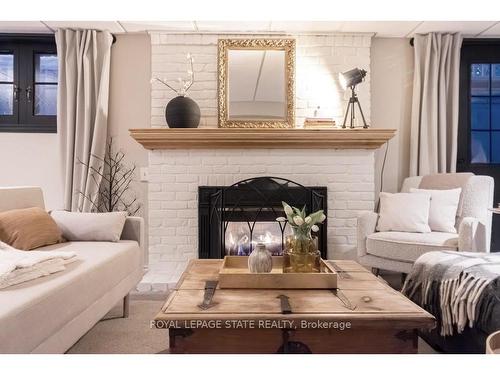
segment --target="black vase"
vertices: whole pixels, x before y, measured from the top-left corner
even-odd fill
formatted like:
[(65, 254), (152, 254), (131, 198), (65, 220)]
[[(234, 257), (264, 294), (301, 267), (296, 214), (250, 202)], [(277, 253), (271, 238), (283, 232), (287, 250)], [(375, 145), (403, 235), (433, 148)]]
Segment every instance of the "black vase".
[(200, 121), (200, 108), (196, 102), (188, 97), (184, 96), (178, 96), (174, 98), (166, 105), (165, 116), (167, 123), (170, 128), (197, 128)]

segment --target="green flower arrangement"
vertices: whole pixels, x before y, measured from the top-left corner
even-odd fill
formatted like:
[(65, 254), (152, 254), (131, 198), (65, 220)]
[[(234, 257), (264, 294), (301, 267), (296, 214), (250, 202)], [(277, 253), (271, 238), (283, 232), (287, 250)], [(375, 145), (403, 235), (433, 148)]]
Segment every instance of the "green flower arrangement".
[(319, 210), (311, 214), (307, 215), (305, 210), (305, 206), (301, 209), (291, 206), (285, 202), (282, 203), (286, 217), (278, 217), (276, 220), (279, 222), (288, 222), (296, 236), (304, 236), (310, 237), (312, 232), (318, 232), (320, 227), (317, 225), (323, 223), (326, 218), (326, 216), (323, 211), (324, 210)]
[(316, 246), (315, 242), (312, 238), (312, 232), (319, 232), (319, 224), (323, 223), (326, 217), (322, 209), (311, 214), (307, 215), (305, 207), (301, 209), (291, 206), (285, 202), (282, 202), (286, 217), (279, 217), (276, 219), (280, 224), (288, 222), (294, 235), (286, 237), (285, 247), (283, 254), (283, 273), (309, 273), (313, 272), (317, 273), (321, 271), (321, 255)]

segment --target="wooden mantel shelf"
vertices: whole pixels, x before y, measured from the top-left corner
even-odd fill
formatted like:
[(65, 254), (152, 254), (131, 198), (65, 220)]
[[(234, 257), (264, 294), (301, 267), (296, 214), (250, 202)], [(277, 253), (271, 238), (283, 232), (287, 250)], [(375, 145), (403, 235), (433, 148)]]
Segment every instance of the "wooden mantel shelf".
[(309, 148), (362, 149), (375, 149), (381, 146), (395, 135), (396, 129), (380, 129), (376, 128), (362, 129), (273, 129), (219, 128), (176, 129), (168, 128), (148, 128), (146, 129), (130, 129), (131, 136), (146, 149), (191, 149), (232, 148), (236, 149), (249, 148), (298, 148), (305, 149)]

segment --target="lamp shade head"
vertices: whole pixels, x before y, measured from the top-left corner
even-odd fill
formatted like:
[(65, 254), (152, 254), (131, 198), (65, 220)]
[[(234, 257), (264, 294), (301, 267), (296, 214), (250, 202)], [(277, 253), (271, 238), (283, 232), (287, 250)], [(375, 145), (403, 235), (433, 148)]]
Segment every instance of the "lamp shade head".
[(355, 68), (343, 73), (339, 73), (339, 80), (341, 85), (344, 89), (355, 86), (363, 81), (367, 73), (367, 71), (363, 69)]

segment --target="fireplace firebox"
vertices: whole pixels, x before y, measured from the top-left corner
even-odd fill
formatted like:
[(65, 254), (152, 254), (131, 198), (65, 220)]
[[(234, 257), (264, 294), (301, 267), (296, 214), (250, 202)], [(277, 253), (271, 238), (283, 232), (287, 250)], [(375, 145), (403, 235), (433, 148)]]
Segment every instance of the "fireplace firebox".
[[(273, 255), (281, 255), (283, 250), (286, 236), (292, 233), (288, 224), (275, 221), (277, 217), (284, 216), (282, 200), (295, 207), (306, 207), (306, 212), (313, 212), (322, 209), (327, 214), (327, 188), (319, 186), (313, 187), (307, 187), (290, 180), (276, 177), (259, 177), (240, 181), (230, 186), (200, 186), (198, 215), (199, 225), (199, 259), (220, 259), (227, 255), (249, 255), (257, 243), (264, 242)], [(326, 259), (327, 249), (327, 222), (325, 221), (314, 235), (322, 257)]]

